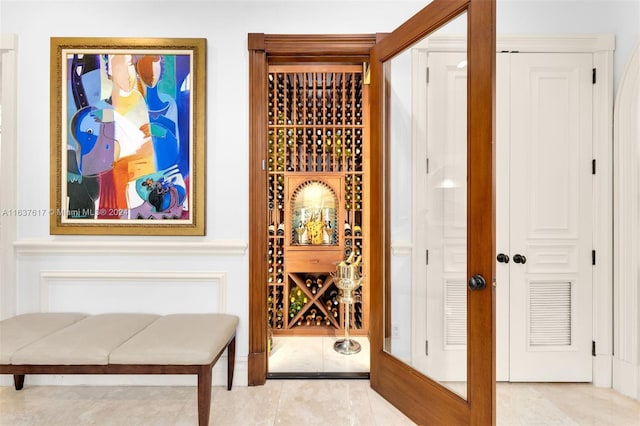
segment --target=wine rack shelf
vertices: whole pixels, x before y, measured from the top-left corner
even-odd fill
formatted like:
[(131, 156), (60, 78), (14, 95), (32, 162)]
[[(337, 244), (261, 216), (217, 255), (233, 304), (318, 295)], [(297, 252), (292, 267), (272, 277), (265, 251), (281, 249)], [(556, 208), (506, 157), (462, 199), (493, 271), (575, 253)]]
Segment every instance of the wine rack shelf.
[[(368, 135), (365, 124), (368, 111), (366, 105), (368, 100), (362, 64), (309, 65), (270, 65), (268, 75), (268, 156), (266, 162), (268, 173), (268, 321), (274, 335), (342, 335), (344, 331), (344, 306), (339, 302), (340, 294), (331, 274), (336, 268), (336, 264), (353, 253), (362, 257), (365, 265), (368, 252), (366, 230), (366, 162)], [(356, 302), (351, 311), (350, 334), (368, 334), (368, 290), (365, 284), (357, 292)]]

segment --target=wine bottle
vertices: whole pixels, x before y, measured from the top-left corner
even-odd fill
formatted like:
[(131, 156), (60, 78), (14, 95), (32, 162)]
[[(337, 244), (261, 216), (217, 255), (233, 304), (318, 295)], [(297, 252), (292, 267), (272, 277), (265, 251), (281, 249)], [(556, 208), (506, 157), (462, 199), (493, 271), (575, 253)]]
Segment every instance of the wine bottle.
[(345, 222), (344, 227), (344, 235), (347, 236), (351, 236), (352, 234), (352, 230), (350, 224), (347, 222)]
[(347, 265), (352, 264), (355, 257), (355, 254), (352, 252), (351, 252), (347, 259), (346, 258), (345, 262)]
[(333, 138), (330, 136), (328, 136), (325, 140), (325, 152), (329, 154), (333, 152)]
[(333, 305), (336, 306), (339, 304), (339, 299), (338, 301), (339, 295), (339, 293), (337, 289), (336, 288), (332, 288), (329, 293), (329, 297)]

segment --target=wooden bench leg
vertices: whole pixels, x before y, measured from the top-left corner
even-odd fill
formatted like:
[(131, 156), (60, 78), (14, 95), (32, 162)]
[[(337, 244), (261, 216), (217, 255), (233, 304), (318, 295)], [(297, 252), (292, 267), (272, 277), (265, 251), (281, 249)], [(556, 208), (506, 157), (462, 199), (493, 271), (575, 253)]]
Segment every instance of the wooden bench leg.
[(208, 426), (209, 422), (211, 401), (212, 371), (212, 365), (203, 365), (198, 374), (198, 420), (199, 426)]
[(235, 359), (235, 335), (229, 344), (227, 353), (228, 361), (228, 378), (227, 389), (230, 391), (232, 387), (234, 373)]
[(14, 385), (16, 390), (22, 390), (23, 388), (25, 376), (24, 374), (20, 374), (18, 375), (13, 375), (14, 379)]

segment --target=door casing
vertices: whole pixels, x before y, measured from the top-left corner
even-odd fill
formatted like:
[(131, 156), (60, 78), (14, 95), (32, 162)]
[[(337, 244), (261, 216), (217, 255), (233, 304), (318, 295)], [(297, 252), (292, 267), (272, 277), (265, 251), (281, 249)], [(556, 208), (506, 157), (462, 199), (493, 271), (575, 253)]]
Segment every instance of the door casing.
[(262, 167), (267, 151), (267, 76), (269, 64), (284, 63), (320, 63), (324, 62), (361, 63), (369, 61), (369, 52), (375, 44), (377, 36), (372, 34), (368, 35), (271, 35), (259, 33), (251, 33), (248, 37), (249, 61), (249, 141), (250, 145), (249, 156), (249, 230), (249, 335), (248, 382), (249, 386), (265, 384), (268, 368), (267, 337), (267, 243), (268, 239), (267, 208), (267, 171)]

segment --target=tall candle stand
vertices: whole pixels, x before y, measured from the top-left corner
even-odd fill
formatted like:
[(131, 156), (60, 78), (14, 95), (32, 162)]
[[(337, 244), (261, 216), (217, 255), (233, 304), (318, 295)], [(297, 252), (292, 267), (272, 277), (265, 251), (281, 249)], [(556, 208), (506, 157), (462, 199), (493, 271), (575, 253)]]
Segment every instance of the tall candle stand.
[(361, 345), (356, 341), (350, 338), (350, 311), (351, 305), (356, 301), (352, 292), (361, 286), (362, 278), (359, 273), (359, 266), (356, 264), (343, 265), (339, 264), (336, 273), (332, 273), (336, 286), (342, 290), (342, 296), (340, 302), (344, 304), (345, 319), (344, 323), (345, 337), (335, 342), (333, 349), (339, 353), (347, 355), (358, 353), (361, 349)]

